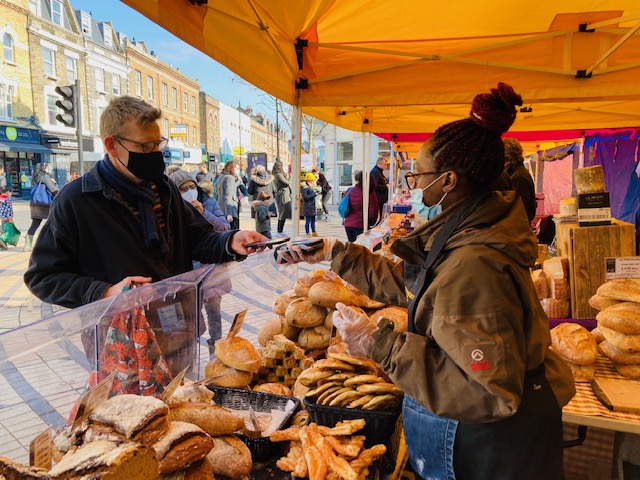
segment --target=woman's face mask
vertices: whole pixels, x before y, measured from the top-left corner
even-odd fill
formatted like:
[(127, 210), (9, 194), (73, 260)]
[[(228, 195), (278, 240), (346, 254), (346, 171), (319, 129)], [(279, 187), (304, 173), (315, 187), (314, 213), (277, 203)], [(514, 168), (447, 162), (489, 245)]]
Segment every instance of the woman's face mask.
[(416, 214), (427, 220), (430, 220), (434, 218), (442, 212), (442, 203), (447, 194), (446, 192), (435, 205), (429, 206), (425, 205), (423, 199), (423, 192), (439, 181), (447, 173), (445, 172), (424, 188), (413, 189), (410, 191), (411, 197), (412, 210), (416, 212)]
[(196, 188), (192, 188), (194, 189), (190, 189), (185, 192), (181, 193), (182, 198), (189, 203), (190, 203), (197, 199), (197, 197), (198, 193)]

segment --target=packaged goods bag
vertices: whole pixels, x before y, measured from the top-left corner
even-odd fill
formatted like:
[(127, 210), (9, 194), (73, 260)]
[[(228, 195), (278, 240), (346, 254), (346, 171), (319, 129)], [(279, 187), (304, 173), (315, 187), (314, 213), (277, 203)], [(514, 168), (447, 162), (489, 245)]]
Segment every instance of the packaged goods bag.
[(21, 233), (16, 227), (13, 222), (5, 222), (1, 225), (3, 230), (0, 236), (0, 240), (4, 241), (7, 244), (14, 246), (16, 246), (20, 237)]

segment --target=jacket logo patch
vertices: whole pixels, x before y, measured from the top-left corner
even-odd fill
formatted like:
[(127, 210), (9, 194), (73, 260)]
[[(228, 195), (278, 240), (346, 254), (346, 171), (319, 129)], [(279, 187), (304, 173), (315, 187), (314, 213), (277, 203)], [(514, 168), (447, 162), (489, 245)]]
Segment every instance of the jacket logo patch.
[(471, 370), (475, 371), (486, 370), (490, 369), (490, 364), (488, 360), (484, 360), (485, 356), (484, 352), (480, 349), (474, 349), (471, 353), (471, 360), (470, 366)]
[(415, 296), (414, 295), (406, 286), (405, 288), (405, 292), (408, 299), (410, 300), (414, 299)]

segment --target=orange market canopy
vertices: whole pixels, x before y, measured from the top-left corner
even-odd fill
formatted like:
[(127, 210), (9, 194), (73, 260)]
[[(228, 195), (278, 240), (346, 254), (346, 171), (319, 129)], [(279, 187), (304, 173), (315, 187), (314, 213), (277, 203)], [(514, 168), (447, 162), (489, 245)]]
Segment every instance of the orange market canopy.
[(543, 0), (536, 2), (459, 0), (451, 2), (418, 0), (122, 0), (124, 2), (261, 89), (315, 117), (352, 130), (380, 133), (431, 132), (441, 124), (467, 116), (473, 95), (486, 91), (501, 81), (511, 84), (525, 101), (511, 132), (535, 132), (640, 126), (640, 0)]

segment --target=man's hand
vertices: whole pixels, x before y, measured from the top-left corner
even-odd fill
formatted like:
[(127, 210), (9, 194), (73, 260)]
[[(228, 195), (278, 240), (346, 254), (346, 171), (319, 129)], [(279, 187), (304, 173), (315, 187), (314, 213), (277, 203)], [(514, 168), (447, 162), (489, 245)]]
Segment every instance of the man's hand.
[(129, 286), (134, 287), (143, 285), (151, 282), (151, 277), (135, 276), (124, 277), (126, 278), (116, 284), (112, 285), (105, 290), (101, 298), (106, 298), (111, 296), (115, 296), (121, 293), (125, 287)]
[(368, 349), (372, 342), (372, 338), (373, 334), (377, 329), (376, 325), (372, 322), (366, 314), (361, 314), (345, 304), (337, 303), (336, 306), (337, 311), (333, 315), (333, 324), (337, 329), (347, 349), (347, 353), (356, 357), (366, 357)]
[(192, 207), (193, 205), (199, 213), (202, 214), (204, 213), (204, 209), (202, 203), (197, 200), (193, 200), (191, 203)]
[(247, 255), (254, 252), (263, 250), (264, 248), (257, 249), (253, 248), (246, 248), (245, 245), (247, 244), (259, 242), (265, 242), (269, 240), (268, 238), (254, 231), (244, 231), (242, 230), (235, 233), (232, 238), (230, 246), (230, 249), (234, 252), (241, 255)]

